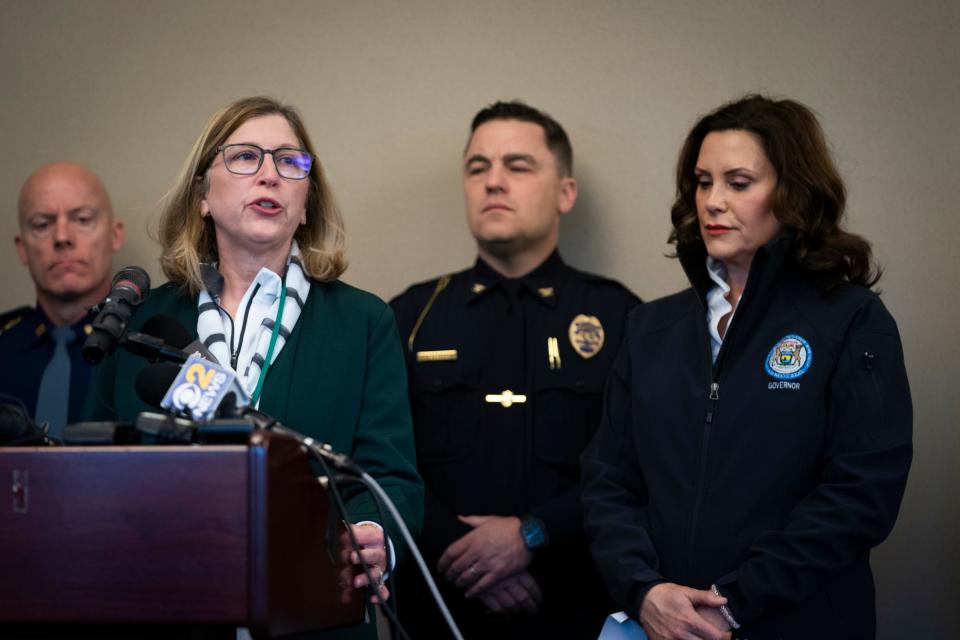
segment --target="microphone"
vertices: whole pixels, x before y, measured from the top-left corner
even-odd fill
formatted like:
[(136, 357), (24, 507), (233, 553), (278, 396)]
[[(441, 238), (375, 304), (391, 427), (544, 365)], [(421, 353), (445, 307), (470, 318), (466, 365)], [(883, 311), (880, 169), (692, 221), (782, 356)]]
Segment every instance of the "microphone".
[(191, 333), (174, 317), (164, 314), (158, 314), (148, 319), (141, 328), (141, 332), (130, 332), (123, 339), (122, 345), (130, 352), (154, 362), (164, 360), (183, 364), (192, 353), (212, 362), (218, 361), (201, 341), (192, 339)]
[(158, 314), (148, 319), (141, 328), (141, 332), (162, 339), (166, 344), (174, 347), (183, 353), (183, 359), (174, 361), (184, 362), (189, 355), (196, 354), (209, 361), (217, 363), (217, 360), (202, 341), (193, 339), (192, 334), (175, 318), (166, 314)]
[(143, 368), (138, 375), (135, 384), (138, 395), (146, 403), (198, 421), (208, 421), (214, 419), (226, 396), (232, 393), (234, 406), (248, 406), (250, 402), (249, 396), (236, 380), (236, 372), (196, 355), (190, 355), (182, 366), (167, 362), (154, 363)]
[(167, 314), (157, 314), (146, 320), (141, 328), (141, 332), (153, 336), (162, 340), (167, 344), (177, 349), (183, 350), (193, 339), (191, 333), (175, 318)]
[[(235, 419), (244, 420), (256, 429), (269, 430), (289, 436), (340, 471), (362, 476), (363, 470), (346, 455), (336, 452), (330, 445), (313, 439), (285, 426), (270, 416), (250, 406), (249, 397), (236, 381), (233, 371), (193, 355), (181, 368), (170, 362), (159, 362), (145, 366), (137, 376), (136, 389), (139, 396), (145, 403), (199, 421), (213, 421), (213, 426), (217, 425), (216, 417), (222, 416), (229, 425), (226, 430), (236, 431)], [(136, 428), (172, 441), (184, 441), (189, 438), (186, 424), (151, 414), (142, 414)], [(222, 374), (230, 380), (220, 378)]]
[(52, 446), (60, 443), (49, 437), (46, 431), (36, 424), (22, 407), (15, 404), (1, 403), (0, 408), (0, 446)]
[(160, 410), (163, 399), (179, 373), (181, 367), (171, 361), (152, 363), (140, 370), (135, 381), (135, 389), (139, 398), (147, 404)]
[(183, 348), (184, 353), (188, 355), (196, 355), (210, 362), (219, 364), (219, 362), (215, 356), (209, 350), (203, 342), (199, 340), (194, 340)]
[(110, 292), (101, 305), (101, 309), (92, 324), (92, 331), (86, 338), (82, 351), (83, 359), (92, 364), (98, 364), (114, 350), (126, 330), (127, 325), (135, 310), (148, 296), (150, 289), (150, 277), (141, 267), (130, 266), (123, 269), (114, 276)]

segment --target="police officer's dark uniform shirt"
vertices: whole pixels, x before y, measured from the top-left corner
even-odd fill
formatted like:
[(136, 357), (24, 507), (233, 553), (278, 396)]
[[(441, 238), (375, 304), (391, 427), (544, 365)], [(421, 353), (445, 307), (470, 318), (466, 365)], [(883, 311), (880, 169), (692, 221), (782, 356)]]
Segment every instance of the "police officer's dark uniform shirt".
[[(532, 516), (542, 520), (548, 540), (528, 568), (545, 595), (537, 616), (488, 614), (478, 599), (466, 601), (462, 592), (435, 576), (466, 637), (538, 637), (552, 629), (563, 638), (596, 637), (606, 615), (613, 610), (591, 563), (583, 536), (579, 486), (579, 457), (600, 420), (602, 386), (621, 341), (627, 313), (640, 301), (619, 283), (570, 268), (556, 252), (526, 277), (507, 280), (479, 258), (472, 269), (413, 286), (392, 301), (406, 350), (419, 470), (427, 486), (422, 550), (432, 570), (447, 546), (471, 530), (456, 515)], [(398, 586), (398, 604), (405, 622), (420, 637), (446, 637), (436, 610), (420, 580), (410, 577)]]
[[(54, 353), (55, 343), (51, 333), (55, 326), (39, 306), (35, 308), (24, 306), (0, 315), (0, 357), (4, 363), (0, 370), (0, 394), (13, 396), (23, 402), (29, 415), (35, 417), (38, 390), (45, 369)], [(94, 314), (89, 313), (71, 326), (76, 337), (67, 346), (70, 362), (70, 374), (68, 424), (80, 420), (92, 368), (82, 357), (81, 352), (84, 340), (90, 329)], [(9, 398), (0, 397), (0, 402), (9, 402)]]

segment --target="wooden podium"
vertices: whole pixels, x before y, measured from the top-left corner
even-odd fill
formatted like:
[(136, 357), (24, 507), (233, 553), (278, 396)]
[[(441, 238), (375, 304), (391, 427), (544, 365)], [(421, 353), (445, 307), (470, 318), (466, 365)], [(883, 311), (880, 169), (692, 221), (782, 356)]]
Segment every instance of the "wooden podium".
[(342, 521), (328, 529), (328, 498), (294, 439), (255, 430), (246, 445), (0, 448), (0, 624), (182, 624), (247, 626), (257, 638), (360, 622), (363, 612), (362, 595), (349, 588), (353, 571), (345, 563)]

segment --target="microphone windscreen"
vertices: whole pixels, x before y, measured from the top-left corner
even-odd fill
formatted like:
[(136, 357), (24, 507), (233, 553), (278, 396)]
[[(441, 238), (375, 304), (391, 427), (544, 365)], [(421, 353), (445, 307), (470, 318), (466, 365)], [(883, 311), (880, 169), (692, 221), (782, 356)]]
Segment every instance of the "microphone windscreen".
[(139, 305), (148, 295), (150, 291), (150, 280), (149, 276), (145, 270), (137, 266), (128, 266), (117, 272), (112, 281), (111, 289), (111, 293), (119, 287), (128, 291), (132, 294), (128, 301), (134, 306)]
[(53, 443), (46, 434), (31, 418), (20, 404), (0, 402), (0, 446), (39, 446)]
[(13, 442), (23, 437), (29, 432), (31, 421), (21, 407), (11, 404), (2, 403), (0, 406), (0, 445)]
[(140, 399), (147, 404), (159, 409), (167, 391), (173, 383), (180, 370), (180, 365), (170, 362), (158, 362), (147, 365), (138, 373), (135, 383), (135, 389)]
[(191, 334), (176, 318), (166, 314), (158, 314), (146, 320), (140, 331), (147, 335), (161, 339), (164, 343), (175, 348), (182, 350), (194, 340)]

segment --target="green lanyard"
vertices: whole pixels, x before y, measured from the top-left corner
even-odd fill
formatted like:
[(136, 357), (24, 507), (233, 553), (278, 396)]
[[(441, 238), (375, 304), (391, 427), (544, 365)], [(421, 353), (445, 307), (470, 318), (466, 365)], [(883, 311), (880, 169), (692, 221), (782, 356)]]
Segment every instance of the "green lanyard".
[(251, 397), (251, 406), (256, 408), (258, 405), (266, 375), (271, 363), (281, 324), (285, 304), (286, 292), (285, 276), (284, 275), (280, 295), (280, 302), (277, 315), (273, 326), (271, 338), (263, 367), (260, 373), (257, 385)]

